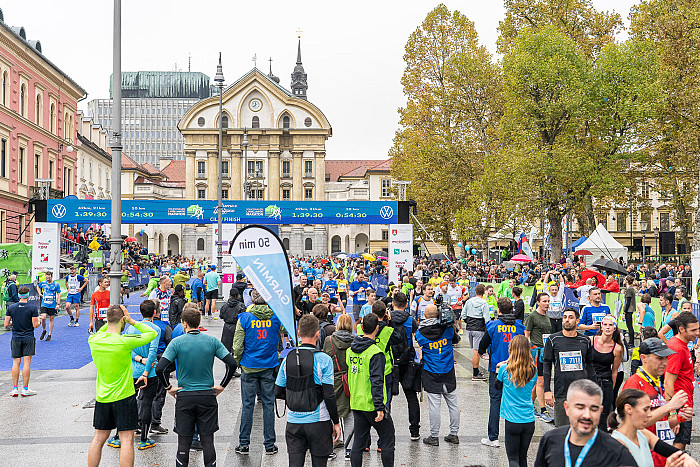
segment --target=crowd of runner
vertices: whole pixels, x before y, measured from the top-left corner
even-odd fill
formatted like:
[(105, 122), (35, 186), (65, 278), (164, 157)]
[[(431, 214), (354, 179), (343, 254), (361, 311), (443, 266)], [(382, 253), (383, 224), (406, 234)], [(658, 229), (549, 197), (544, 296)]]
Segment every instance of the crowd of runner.
[[(262, 404), (265, 454), (276, 455), (275, 399), (283, 399), (287, 407), (285, 439), (289, 465), (303, 466), (308, 452), (313, 466), (322, 466), (339, 454), (355, 466), (362, 465), (363, 453), (371, 449), (371, 428), (377, 432), (376, 446), (384, 466), (394, 465), (395, 433), (392, 412), (407, 409), (411, 442), (459, 444), (460, 418), (454, 348), (464, 337), (471, 348), (472, 381), (488, 383), (490, 404), (483, 445), (499, 448), (502, 440), (511, 466), (527, 466), (527, 454), (537, 421), (557, 426), (544, 434), (537, 451), (535, 466), (698, 466), (685, 450), (691, 439), (696, 374), (700, 373), (696, 355), (699, 324), (690, 301), (691, 275), (688, 265), (654, 264), (628, 268), (628, 276), (599, 273), (576, 259), (557, 262), (496, 265), (470, 257), (451, 261), (416, 258), (412, 270), (391, 278), (382, 259), (290, 258), (298, 340), (297, 347), (267, 302), (240, 271), (222, 308), (216, 306), (221, 277), (215, 266), (202, 259), (142, 255), (137, 251), (123, 268), (121, 294), (137, 293), (144, 298), (139, 307), (142, 321), (134, 321), (125, 306), (110, 305), (109, 278), (102, 276), (90, 291), (86, 264), (80, 264), (58, 281), (48, 273), (36, 284), (42, 300), (39, 309), (29, 303), (29, 289), (10, 277), (4, 288), (5, 328), (11, 327), (13, 397), (36, 395), (29, 387), (31, 357), (34, 353), (34, 329), (42, 326), (40, 339), (50, 341), (62, 297), (59, 282), (65, 282), (69, 326), (80, 326), (80, 303), (89, 298), (88, 324), (90, 348), (97, 371), (94, 435), (87, 465), (99, 466), (103, 444), (120, 449), (121, 465), (134, 465), (134, 443), (140, 451), (154, 447), (158, 436), (169, 432), (161, 414), (170, 394), (175, 402), (176, 466), (187, 466), (191, 449), (202, 450), (205, 466), (215, 466), (214, 434), (218, 429), (217, 397), (234, 377), (240, 377), (242, 410), (237, 455), (249, 455), (255, 402)], [(149, 284), (142, 292), (128, 289), (129, 270), (149, 273)], [(221, 338), (207, 334), (202, 318), (223, 320)], [(428, 433), (421, 433), (420, 392), (428, 398)], [(603, 296), (619, 292), (624, 297), (620, 319)], [(223, 360), (226, 371), (218, 385), (213, 378), (214, 359)], [(441, 400), (448, 408), (448, 426), (441, 441)], [(565, 307), (566, 287), (578, 298), (579, 307)], [(658, 296), (662, 318), (659, 322), (649, 303)], [(618, 320), (640, 332), (620, 332)], [(523, 295), (527, 286), (534, 287), (529, 301)], [(378, 287), (376, 277), (385, 277), (386, 286)], [(500, 434), (500, 418), (505, 419), (505, 431)]]

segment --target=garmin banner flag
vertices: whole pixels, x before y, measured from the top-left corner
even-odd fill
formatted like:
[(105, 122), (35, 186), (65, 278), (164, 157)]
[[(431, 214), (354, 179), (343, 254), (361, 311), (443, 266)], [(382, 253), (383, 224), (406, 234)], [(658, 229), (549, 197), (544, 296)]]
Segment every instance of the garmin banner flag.
[(249, 225), (240, 230), (232, 240), (229, 250), (231, 255), (243, 272), (280, 320), (291, 338), (297, 344), (295, 315), (292, 300), (292, 286), (290, 264), (282, 243), (277, 235), (269, 229), (260, 225)]

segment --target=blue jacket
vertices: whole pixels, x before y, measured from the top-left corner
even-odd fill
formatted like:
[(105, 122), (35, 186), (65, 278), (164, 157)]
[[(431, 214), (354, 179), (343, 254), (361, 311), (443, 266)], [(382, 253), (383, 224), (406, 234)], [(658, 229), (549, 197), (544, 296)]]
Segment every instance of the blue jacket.
[(431, 318), (423, 321), (415, 335), (416, 341), (422, 348), (423, 367), (425, 371), (436, 374), (442, 374), (447, 373), (454, 369), (455, 364), (453, 348), (453, 344), (459, 342), (459, 334), (455, 334), (453, 326), (444, 326), (440, 325), (437, 318)]
[(199, 278), (195, 278), (192, 282), (191, 286), (192, 292), (192, 298), (199, 300), (204, 300), (205, 297), (203, 280)]
[(514, 336), (524, 334), (525, 328), (521, 320), (516, 320), (513, 315), (499, 315), (498, 319), (493, 320), (486, 323), (486, 331), (479, 346), (479, 353), (483, 354), (488, 347), (490, 356), (489, 361), (489, 371), (496, 372), (497, 364), (508, 359), (509, 355), (509, 346)]
[[(161, 332), (160, 327), (154, 323), (144, 320), (143, 323), (152, 328), (158, 333), (158, 338), (154, 339), (148, 343), (132, 350), (132, 374), (134, 379), (141, 377), (148, 367), (149, 370), (148, 378), (156, 378), (155, 367), (156, 356), (158, 352), (158, 348)], [(134, 326), (130, 326), (126, 329), (125, 334), (141, 334)], [(145, 364), (138, 362), (134, 360), (137, 355), (147, 359)]]
[[(265, 305), (253, 305), (245, 312), (239, 314), (236, 330), (234, 336), (234, 355), (242, 367), (252, 369), (267, 369), (276, 368), (279, 363), (278, 345), (281, 325), (279, 318)], [(243, 339), (243, 345), (240, 349), (240, 335)]]

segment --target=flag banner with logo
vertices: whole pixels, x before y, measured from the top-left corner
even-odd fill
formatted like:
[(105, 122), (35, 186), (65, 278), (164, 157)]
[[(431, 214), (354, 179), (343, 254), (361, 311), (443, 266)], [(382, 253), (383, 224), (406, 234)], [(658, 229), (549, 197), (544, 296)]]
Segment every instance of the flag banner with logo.
[(39, 273), (44, 273), (49, 271), (53, 272), (56, 279), (58, 279), (60, 254), (59, 229), (61, 225), (54, 223), (34, 222), (32, 240), (32, 278), (36, 278)]
[[(253, 201), (224, 201), (222, 209), (222, 222), (228, 224), (389, 224), (398, 222), (398, 202), (394, 201), (273, 201)], [(140, 224), (216, 224), (218, 220), (218, 202), (211, 200), (122, 200), (121, 207), (122, 222)], [(46, 200), (46, 221), (65, 223), (109, 223), (111, 216), (111, 200), (54, 199)]]
[(409, 271), (413, 271), (413, 224), (392, 224), (389, 226), (388, 259), (389, 281), (399, 284), (401, 283), (400, 273), (402, 269)]
[(282, 243), (278, 236), (268, 228), (260, 225), (249, 225), (240, 230), (235, 236), (231, 242), (229, 253), (255, 288), (280, 320), (294, 342), (297, 343), (295, 314), (292, 300), (292, 285), (290, 263)]

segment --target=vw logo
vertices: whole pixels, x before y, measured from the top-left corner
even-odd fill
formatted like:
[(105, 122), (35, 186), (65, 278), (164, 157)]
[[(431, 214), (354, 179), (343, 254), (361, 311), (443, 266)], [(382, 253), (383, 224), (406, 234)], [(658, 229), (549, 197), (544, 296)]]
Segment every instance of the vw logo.
[(380, 215), (384, 220), (389, 219), (393, 217), (393, 209), (389, 206), (383, 206), (380, 210)]
[(58, 219), (63, 218), (66, 214), (66, 209), (64, 205), (60, 204), (57, 204), (52, 207), (51, 212), (54, 217)]

